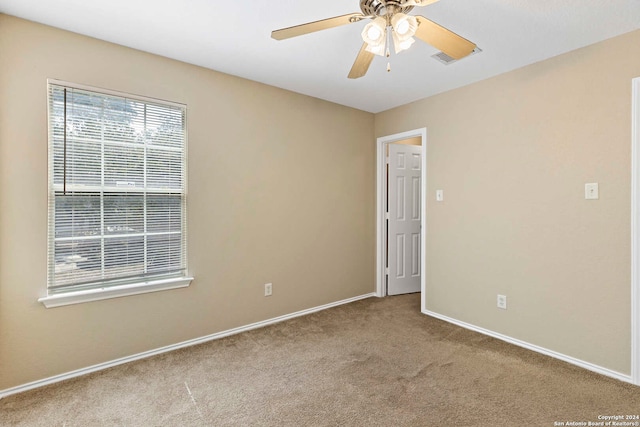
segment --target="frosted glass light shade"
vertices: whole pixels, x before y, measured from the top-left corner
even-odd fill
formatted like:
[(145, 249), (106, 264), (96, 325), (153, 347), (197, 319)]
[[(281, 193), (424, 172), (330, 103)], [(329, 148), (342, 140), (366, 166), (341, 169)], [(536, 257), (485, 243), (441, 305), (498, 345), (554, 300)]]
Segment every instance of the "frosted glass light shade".
[(395, 34), (397, 34), (398, 38), (402, 41), (406, 40), (414, 36), (417, 29), (418, 25), (417, 19), (413, 16), (400, 13), (396, 13), (391, 19), (391, 24)]
[(365, 50), (379, 56), (385, 56), (385, 44), (383, 43), (375, 47), (369, 44), (368, 44)]
[(367, 24), (364, 28), (362, 32), (362, 37), (364, 41), (370, 46), (375, 47), (380, 45), (384, 45), (385, 38), (386, 32), (386, 20), (381, 17), (377, 17), (371, 22)]
[(396, 32), (394, 31), (392, 35), (394, 46), (395, 53), (397, 54), (409, 48), (415, 41), (414, 37), (410, 37), (404, 40), (401, 40)]

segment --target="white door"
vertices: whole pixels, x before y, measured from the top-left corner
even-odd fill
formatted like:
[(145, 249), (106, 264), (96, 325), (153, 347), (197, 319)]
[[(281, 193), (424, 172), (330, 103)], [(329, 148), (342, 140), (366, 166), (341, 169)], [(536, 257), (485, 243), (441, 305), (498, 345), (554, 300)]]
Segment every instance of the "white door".
[(421, 146), (411, 145), (389, 144), (388, 195), (388, 217), (387, 236), (388, 246), (387, 261), (388, 265), (387, 288), (387, 295), (393, 295), (420, 292), (420, 262), (421, 206), (420, 202), (421, 192)]

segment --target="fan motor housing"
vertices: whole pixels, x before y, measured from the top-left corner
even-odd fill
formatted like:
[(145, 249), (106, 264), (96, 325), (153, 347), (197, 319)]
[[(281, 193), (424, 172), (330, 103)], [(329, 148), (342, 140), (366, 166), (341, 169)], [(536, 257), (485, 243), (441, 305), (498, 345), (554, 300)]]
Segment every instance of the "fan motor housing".
[(396, 13), (406, 13), (413, 9), (413, 6), (402, 6), (403, 0), (360, 0), (360, 9), (365, 16), (386, 16), (389, 12)]

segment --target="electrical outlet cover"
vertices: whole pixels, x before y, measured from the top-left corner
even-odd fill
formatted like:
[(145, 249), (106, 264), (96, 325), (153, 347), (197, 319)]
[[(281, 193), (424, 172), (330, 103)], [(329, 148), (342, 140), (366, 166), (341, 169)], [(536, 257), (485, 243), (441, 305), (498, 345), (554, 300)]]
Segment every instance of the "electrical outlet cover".
[(497, 307), (501, 309), (507, 309), (507, 297), (504, 295), (497, 294)]

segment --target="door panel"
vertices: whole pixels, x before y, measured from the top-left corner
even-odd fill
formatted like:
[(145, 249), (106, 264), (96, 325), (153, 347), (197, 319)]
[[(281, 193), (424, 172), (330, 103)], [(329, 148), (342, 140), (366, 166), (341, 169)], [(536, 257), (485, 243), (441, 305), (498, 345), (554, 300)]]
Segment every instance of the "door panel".
[(405, 221), (405, 195), (406, 191), (405, 186), (405, 176), (398, 176), (396, 179), (397, 186), (396, 184), (396, 215), (394, 218), (399, 221)]
[(412, 266), (411, 272), (413, 277), (420, 277), (420, 233), (413, 233), (412, 236), (412, 253), (411, 251), (412, 256), (411, 260)]
[(421, 146), (389, 144), (389, 183), (388, 194), (389, 218), (387, 227), (388, 233), (388, 267), (389, 269), (387, 294), (393, 295), (416, 292), (420, 292), (420, 264), (421, 206), (420, 202), (421, 188)]

